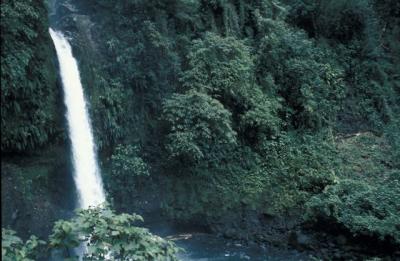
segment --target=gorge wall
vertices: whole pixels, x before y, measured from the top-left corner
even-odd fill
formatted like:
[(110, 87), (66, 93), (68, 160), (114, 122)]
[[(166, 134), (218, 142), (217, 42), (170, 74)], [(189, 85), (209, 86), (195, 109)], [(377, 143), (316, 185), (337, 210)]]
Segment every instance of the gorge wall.
[[(68, 36), (81, 71), (83, 87), (88, 100), (108, 198), (118, 211), (136, 212), (150, 218), (155, 214), (181, 223), (196, 224), (217, 234), (245, 241), (266, 242), (282, 246), (291, 245), (298, 248), (324, 248), (330, 256), (330, 244), (344, 252), (368, 250), (368, 245), (380, 245), (371, 251), (383, 254), (387, 245), (390, 253), (399, 242), (398, 216), (399, 174), (399, 109), (398, 10), (396, 1), (318, 1), (318, 6), (302, 0), (272, 1), (193, 1), (187, 0), (149, 1), (88, 1), (66, 0), (53, 2), (49, 9), (49, 22)], [(74, 202), (72, 198), (61, 200), (66, 195), (73, 195), (64, 122), (64, 109), (59, 85), (56, 81), (54, 50), (47, 34), (46, 6), (25, 0), (39, 15), (14, 13), (18, 6), (3, 4), (11, 19), (4, 22), (4, 39), (11, 43), (22, 36), (27, 46), (4, 44), (1, 57), (6, 61), (2, 76), (7, 82), (2, 101), (14, 100), (2, 113), (2, 135), (4, 126), (2, 177), (5, 198), (2, 204), (4, 222), (25, 232), (23, 225), (38, 224), (38, 231), (52, 219), (68, 214), (74, 203), (59, 204), (55, 201)], [(20, 213), (32, 213), (40, 201), (49, 214), (30, 217)], [(61, 180), (67, 180), (67, 186), (53, 186)], [(21, 200), (11, 206), (11, 194)], [(23, 21), (28, 17), (37, 23), (27, 25)], [(21, 53), (21, 57), (15, 60), (9, 53)]]

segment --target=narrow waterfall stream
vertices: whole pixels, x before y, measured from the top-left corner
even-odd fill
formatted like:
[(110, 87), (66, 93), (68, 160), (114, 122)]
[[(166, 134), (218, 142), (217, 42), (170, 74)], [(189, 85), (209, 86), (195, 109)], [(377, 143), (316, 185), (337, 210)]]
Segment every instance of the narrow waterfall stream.
[(85, 99), (82, 86), (77, 62), (72, 53), (72, 49), (68, 41), (62, 33), (55, 31), (50, 28), (49, 31), (55, 46), (59, 63), (60, 71), (64, 93), (64, 101), (67, 108), (66, 116), (69, 129), (69, 137), (71, 142), (74, 173), (73, 175), (78, 194), (80, 208), (87, 208), (90, 206), (96, 206), (106, 201), (96, 155), (93, 136)]

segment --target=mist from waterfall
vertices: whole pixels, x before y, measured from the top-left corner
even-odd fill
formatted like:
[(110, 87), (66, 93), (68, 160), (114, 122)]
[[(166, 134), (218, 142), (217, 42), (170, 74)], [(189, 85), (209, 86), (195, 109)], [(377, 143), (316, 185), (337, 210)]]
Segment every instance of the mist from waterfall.
[(92, 130), (82, 86), (77, 61), (73, 56), (71, 46), (64, 35), (61, 32), (55, 31), (50, 28), (49, 32), (54, 43), (57, 54), (64, 93), (64, 101), (67, 108), (66, 116), (69, 130), (69, 137), (71, 142), (74, 172), (73, 177), (78, 193), (80, 208), (87, 208), (90, 206), (97, 206), (105, 201), (105, 196), (100, 171), (98, 166)]

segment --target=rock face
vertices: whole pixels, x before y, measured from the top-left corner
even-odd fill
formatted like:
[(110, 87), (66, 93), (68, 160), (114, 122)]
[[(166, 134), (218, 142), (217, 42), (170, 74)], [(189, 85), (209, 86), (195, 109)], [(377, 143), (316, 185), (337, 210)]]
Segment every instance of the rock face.
[(315, 242), (310, 235), (303, 233), (305, 232), (299, 231), (292, 231), (290, 232), (289, 233), (288, 240), (288, 244), (296, 249), (301, 251), (308, 250), (312, 249)]
[[(19, 236), (26, 237), (32, 234), (45, 238), (50, 234), (54, 221), (71, 216), (76, 206), (76, 193), (71, 173), (70, 152), (67, 143), (63, 103), (61, 86), (55, 84), (53, 88), (57, 89), (57, 96), (55, 108), (51, 108), (51, 114), (57, 115), (57, 130), (64, 132), (59, 139), (50, 142), (41, 148), (23, 155), (2, 155), (1, 173), (2, 199), (2, 227), (8, 227), (17, 231)], [(91, 35), (92, 24), (88, 16), (79, 13), (78, 9), (69, 1), (60, 1), (56, 0), (51, 3), (49, 14), (50, 27), (63, 31), (70, 39), (76, 53), (81, 60), (86, 59), (83, 65), (85, 86), (91, 86), (89, 83), (91, 74), (89, 69), (94, 61), (94, 52), (96, 48)], [(41, 47), (46, 50), (54, 49), (50, 40), (49, 47)], [(57, 71), (53, 70), (54, 78), (56, 78)], [(56, 59), (54, 50), (54, 64), (56, 66)], [(44, 28), (43, 32), (48, 32), (48, 28)]]
[[(69, 216), (75, 207), (73, 187), (71, 181), (68, 146), (66, 140), (61, 86), (57, 82), (57, 73), (55, 51), (50, 37), (48, 33), (49, 22), (47, 18), (47, 9), (44, 1), (25, 1), (22, 5), (30, 5), (31, 9), (20, 10), (12, 2), (4, 9), (9, 11), (3, 25), (12, 30), (2, 32), (2, 40), (5, 44), (6, 55), (11, 55), (12, 59), (4, 59), (6, 61), (13, 61), (11, 65), (3, 64), (3, 48), (2, 49), (2, 96), (7, 104), (4, 108), (13, 108), (7, 105), (17, 104), (19, 109), (13, 110), (3, 111), (3, 102), (2, 106), (2, 137), (1, 180), (2, 227), (16, 230), (18, 235), (25, 238), (32, 234), (46, 238), (51, 231), (54, 221)], [(23, 11), (29, 10), (31, 19), (27, 25), (23, 12), (17, 15), (9, 10)], [(9, 134), (17, 138), (21, 132), (22, 147), (14, 137), (9, 143), (4, 137)], [(25, 61), (16, 56), (26, 54), (29, 59)], [(25, 37), (23, 32), (31, 32), (35, 37)], [(15, 68), (22, 68), (20, 75), (14, 73)], [(3, 81), (8, 89), (3, 89)], [(13, 145), (3, 148), (8, 143)], [(14, 34), (14, 30), (21, 32)], [(22, 65), (27, 62), (29, 66)], [(19, 147), (17, 151), (13, 146)]]
[(243, 210), (240, 218), (234, 213), (226, 216), (217, 221), (211, 221), (209, 224), (213, 232), (218, 233), (227, 238), (242, 240), (248, 242), (267, 243), (279, 247), (285, 247), (290, 245), (290, 235), (289, 231), (297, 229), (301, 221), (299, 217), (287, 215), (289, 216), (279, 218), (263, 213), (259, 213), (253, 210)]
[(35, 156), (12, 158), (3, 158), (1, 164), (1, 190), (2, 212), (2, 227), (8, 227), (17, 231), (18, 235), (24, 238), (28, 237), (32, 234), (45, 238), (50, 234), (54, 221), (71, 216), (75, 207), (74, 189), (68, 161), (68, 155), (65, 147), (49, 148), (49, 149)]

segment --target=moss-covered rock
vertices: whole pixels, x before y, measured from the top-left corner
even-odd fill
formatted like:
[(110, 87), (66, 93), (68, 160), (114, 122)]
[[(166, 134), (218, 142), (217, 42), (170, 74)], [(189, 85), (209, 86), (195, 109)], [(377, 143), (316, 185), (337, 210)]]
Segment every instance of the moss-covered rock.
[(66, 148), (62, 147), (52, 147), (34, 156), (24, 157), (2, 158), (1, 167), (1, 195), (2, 217), (2, 226), (11, 228), (15, 230), (24, 238), (32, 234), (44, 237), (48, 235), (51, 231), (52, 223), (58, 219), (68, 217), (72, 212), (75, 207), (75, 190), (72, 179), (70, 166), (68, 162), (69, 157)]

